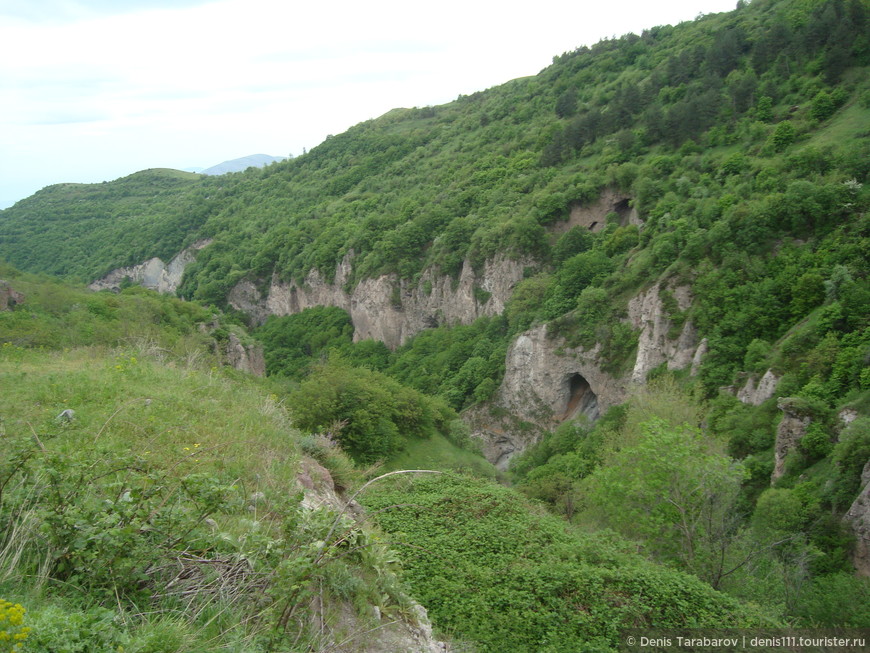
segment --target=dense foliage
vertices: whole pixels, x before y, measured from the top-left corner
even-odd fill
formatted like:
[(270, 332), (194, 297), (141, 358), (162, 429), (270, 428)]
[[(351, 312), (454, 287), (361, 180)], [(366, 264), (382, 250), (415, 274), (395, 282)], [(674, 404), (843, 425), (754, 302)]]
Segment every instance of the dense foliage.
[[(330, 138), (306, 155), (260, 170), (204, 180), (168, 171), (146, 171), (105, 185), (52, 187), (0, 213), (0, 255), (24, 267), (89, 278), (157, 254), (165, 259), (196, 238), (214, 237), (187, 274), (181, 293), (220, 305), (239, 279), (301, 278), (313, 267), (329, 280), (339, 261), (352, 254), (352, 280), (392, 272), (411, 279), (425, 267), (434, 266), (446, 274), (457, 274), (465, 258), (477, 265), (500, 252), (538, 260), (541, 274), (527, 281), (508, 315), (516, 328), (569, 314), (561, 329), (580, 344), (604, 343), (612, 371), (622, 371), (634, 352), (635, 336), (617, 321), (629, 295), (657, 275), (679, 273), (692, 285), (698, 299), (691, 316), (711, 346), (703, 372), (708, 397), (732, 379), (753, 339), (771, 343), (825, 299), (824, 286), (844, 277), (853, 282), (846, 331), (861, 330), (856, 317), (866, 313), (866, 223), (858, 217), (868, 204), (868, 141), (865, 126), (870, 118), (868, 7), (864, 0), (796, 2), (755, 1), (727, 14), (705, 16), (675, 27), (657, 27), (563, 54), (537, 76), (522, 79), (436, 107), (396, 110)], [(551, 232), (573, 209), (595, 200), (604, 187), (621, 192), (643, 223), (640, 229), (615, 212), (595, 236), (576, 228), (560, 237)], [(474, 390), (450, 399), (459, 408)]]
[(111, 183), (93, 184), (61, 184), (48, 187), (4, 212), (0, 234), (0, 258), (26, 270), (46, 272), (87, 282), (102, 276), (115, 268), (136, 264), (155, 256), (168, 260), (193, 240), (189, 237), (200, 228), (211, 209), (211, 195), (219, 187), (198, 175), (172, 170), (157, 169), (139, 172)]
[[(302, 500), (297, 474), (314, 474), (318, 484), (358, 484), (362, 476), (344, 452), (326, 439), (303, 434), (293, 426), (275, 385), (222, 367), (215, 345), (223, 316), (201, 306), (134, 287), (119, 294), (94, 293), (4, 267), (3, 276), (19, 296), (12, 310), (0, 311), (0, 439), (0, 605), (6, 634), (32, 651), (99, 651), (321, 650), (345, 638), (364, 640), (375, 604), (386, 618), (408, 613), (410, 602), (395, 573), (395, 558), (382, 534), (336, 511), (338, 505), (313, 508)], [(406, 417), (417, 408), (449, 410), (388, 379), (385, 397)], [(380, 380), (369, 378), (366, 389), (377, 392)], [(332, 470), (332, 477), (310, 457)]]
[[(857, 420), (841, 431), (839, 444), (833, 445), (826, 431), (817, 439), (810, 430), (790, 464), (788, 474), (771, 487), (774, 399), (759, 407), (744, 406), (730, 395), (724, 395), (714, 404), (710, 429), (701, 430), (704, 408), (680, 391), (671, 378), (663, 377), (593, 425), (569, 421), (514, 461), (511, 467), (522, 493), (543, 501), (571, 521), (593, 529), (610, 528), (639, 543), (651, 558), (674, 565), (731, 594), (769, 607), (783, 618), (806, 625), (870, 626), (865, 599), (870, 588), (866, 581), (850, 576), (852, 569), (848, 555), (851, 538), (834, 514), (847, 508), (857, 494), (857, 459), (867, 462), (868, 433), (866, 417)], [(738, 461), (727, 454), (747, 438), (764, 440), (757, 452)], [(832, 466), (826, 456), (833, 449), (838, 462)]]
[(476, 643), (479, 651), (608, 651), (619, 646), (621, 629), (632, 627), (733, 627), (757, 625), (759, 617), (689, 575), (650, 565), (616, 537), (579, 535), (555, 517), (534, 513), (513, 490), (468, 478), (451, 476), (425, 477), (372, 486), (363, 499), (368, 507), (379, 510), (377, 520), (395, 539), (409, 547), (403, 558), (409, 583), (439, 625)]
[(392, 378), (368, 369), (352, 367), (334, 357), (325, 363), (315, 368), (289, 397), (294, 424), (305, 431), (324, 433), (335, 439), (352, 457), (361, 462), (372, 462), (385, 459), (401, 449), (410, 439), (427, 437), (436, 432), (448, 433), (448, 425), (457, 415), (444, 402), (403, 386)]
[[(466, 262), (477, 269), (496, 256), (522, 258), (526, 273), (500, 316), (423, 331), (393, 352), (372, 341), (354, 343), (351, 318), (338, 308), (321, 307), (269, 320), (257, 330), (275, 386), (297, 424), (312, 433), (299, 441), (347, 488), (359, 482), (359, 473), (336, 443), (365, 464), (454, 446), (469, 440), (453, 413), (488, 401), (498, 388), (511, 338), (543, 321), (568, 347), (598, 348), (601, 370), (626, 379), (639, 339), (625, 317), (628, 301), (657, 282), (673, 340), (690, 323), (708, 348), (696, 377), (661, 366), (647, 376), (655, 384), (592, 424), (568, 420), (512, 462), (512, 479), (520, 491), (587, 531), (606, 529), (611, 535), (587, 537), (532, 511), (510, 491), (451, 476), (386, 487), (368, 496), (372, 507), (414, 503), (379, 513), (407, 569), (408, 579), (439, 625), (487, 650), (607, 649), (624, 624), (748, 623), (743, 601), (757, 602), (771, 619), (806, 626), (869, 626), (868, 583), (852, 575), (854, 537), (841, 520), (858, 493), (870, 449), (870, 260), (870, 9), (866, 0), (753, 0), (728, 13), (630, 34), (563, 54), (541, 73), (436, 107), (398, 109), (331, 138), (301, 157), (259, 170), (208, 179), (171, 171), (146, 171), (105, 185), (55, 185), (0, 213), (0, 256), (26, 269), (90, 280), (116, 267), (172, 255), (197, 239), (213, 238), (186, 272), (180, 295), (220, 306), (241, 279), (264, 288), (273, 278), (302, 282), (312, 268), (329, 282), (341, 261), (352, 266), (345, 291), (364, 278), (387, 274), (419, 284), (427, 267), (456, 278)], [(62, 431), (42, 408), (17, 420), (15, 441), (35, 473), (51, 477), (83, 506), (75, 516), (55, 501), (54, 516), (34, 512), (54, 545), (36, 552), (59, 580), (87, 583), (104, 599), (114, 580), (90, 572), (99, 556), (116, 556), (129, 578), (142, 580), (138, 546), (179, 553), (159, 537), (164, 517), (185, 525), (184, 550), (200, 550), (206, 497), (222, 497), (207, 513), (242, 519), (221, 462), (206, 480), (181, 476), (174, 486), (136, 452), (113, 444), (120, 468), (89, 467), (56, 437), (51, 456), (35, 457), (30, 437)], [(202, 306), (130, 288), (118, 295), (88, 293), (0, 268), (30, 300), (0, 315), (5, 365), (24, 380), (52, 357), (37, 358), (31, 347), (136, 346), (93, 369), (120, 378), (165, 379), (140, 352), (180, 365), (195, 364), (225, 331)], [(86, 387), (112, 404), (122, 403), (112, 384), (50, 373), (29, 391), (56, 414), (63, 407), (60, 388)], [(299, 538), (291, 543), (284, 598), (310, 599), (308, 580), (318, 576)], [(776, 433), (785, 409), (807, 421), (806, 433), (784, 462), (784, 473), (772, 481)], [(767, 373), (778, 379), (775, 396), (756, 406), (738, 401), (735, 390)], [(12, 504), (6, 489), (0, 507), (9, 524), (24, 514), (14, 507), (44, 488), (24, 484)], [(144, 515), (148, 537), (133, 545), (131, 531), (102, 533), (109, 521), (127, 526)], [(110, 622), (108, 602), (78, 618), (81, 632)], [(606, 198), (614, 205), (591, 229), (574, 221)], [(101, 422), (114, 422), (103, 411), (76, 443), (102, 439)], [(346, 570), (329, 577), (337, 594), (354, 584)], [(320, 516), (301, 530), (320, 539), (329, 517)], [(78, 517), (90, 535), (72, 547)], [(364, 592), (400, 594), (367, 580)], [(688, 308), (670, 291), (678, 286), (690, 296)], [(137, 601), (141, 586), (117, 587)], [(122, 644), (107, 626), (105, 647)]]

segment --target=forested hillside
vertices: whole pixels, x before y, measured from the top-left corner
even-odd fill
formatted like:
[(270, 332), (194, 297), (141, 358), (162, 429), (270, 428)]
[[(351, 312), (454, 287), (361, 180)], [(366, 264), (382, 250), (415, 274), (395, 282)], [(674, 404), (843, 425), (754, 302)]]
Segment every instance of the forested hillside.
[[(269, 387), (309, 448), (347, 490), (378, 474), (366, 465), (458, 468), (514, 486), (503, 490), (478, 479), (436, 476), (376, 484), (361, 498), (402, 560), (408, 591), (429, 609), (436, 627), (480, 651), (609, 649), (625, 624), (686, 625), (667, 608), (678, 594), (690, 608), (690, 624), (870, 627), (870, 496), (870, 221), (870, 4), (865, 0), (741, 0), (734, 11), (615, 38), (559, 55), (541, 73), (432, 107), (397, 109), (332, 137), (299, 158), (213, 179), (169, 170), (149, 170), (103, 185), (54, 185), (0, 213), (0, 257), (22, 269), (84, 283), (155, 256), (167, 261), (186, 246), (211, 239), (185, 270), (177, 301), (149, 314), (153, 324), (176, 323), (182, 342), (244, 336), (242, 324), (264, 348)], [(0, 338), (25, 360), (18, 348), (115, 345), (105, 330), (141, 290), (76, 299), (74, 309), (45, 308), (30, 340), (22, 307), (0, 315)], [(219, 323), (199, 332), (175, 315), (222, 311)], [(347, 577), (329, 576), (336, 595), (361, 601)], [(390, 319), (393, 339), (372, 340), (373, 322)], [(74, 325), (69, 343), (48, 325)], [(628, 594), (644, 601), (617, 605)], [(590, 586), (601, 593), (581, 601)]]

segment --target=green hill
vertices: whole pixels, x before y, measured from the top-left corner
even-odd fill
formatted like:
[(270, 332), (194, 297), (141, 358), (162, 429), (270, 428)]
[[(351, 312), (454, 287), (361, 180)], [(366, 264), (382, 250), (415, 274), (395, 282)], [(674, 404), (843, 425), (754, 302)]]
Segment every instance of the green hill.
[[(192, 242), (211, 240), (187, 267), (176, 299), (133, 288), (101, 294), (0, 268), (26, 302), (0, 314), (4, 383), (3, 426), (12, 435), (0, 506), (8, 535), (0, 544), (0, 590), (9, 593), (19, 578), (37, 578), (16, 596), (61, 620), (129, 619), (110, 645), (140, 642), (154, 626), (142, 601), (155, 600), (158, 623), (171, 619), (191, 650), (213, 636), (242, 650), (318, 647), (316, 596), (335, 617), (355, 605), (353, 628), (375, 627), (361, 615), (408, 613), (411, 594), (430, 609), (436, 628), (482, 650), (608, 650), (627, 624), (677, 627), (710, 624), (869, 627), (865, 513), (861, 509), (870, 449), (870, 260), (870, 29), (870, 5), (864, 0), (753, 0), (730, 12), (611, 39), (558, 56), (543, 72), (439, 106), (396, 110), (351, 128), (295, 159), (214, 179), (154, 169), (106, 184), (52, 186), (0, 213), (0, 257), (28, 272), (55, 274), (80, 283), (156, 256), (166, 261)], [(160, 569), (187, 555), (274, 568), (262, 603), (238, 594), (248, 620), (167, 595), (141, 565), (144, 555)], [(339, 491), (353, 491), (385, 468), (438, 466), (452, 474), (407, 482), (379, 481), (361, 498), (375, 521), (328, 542), (328, 512), (309, 514), (278, 496), (313, 459), (328, 469)], [(532, 379), (579, 397), (593, 381), (559, 362), (583, 359), (597, 377), (624, 385), (619, 401), (585, 406), (594, 422), (545, 405), (514, 415), (506, 379), (527, 376), (536, 359), (532, 342), (545, 342), (552, 367)], [(231, 336), (263, 344), (269, 377), (258, 382), (221, 367), (221, 346)], [(476, 454), (471, 425), (486, 420), (492, 438), (525, 437), (507, 469), (497, 473)], [(414, 316), (416, 326), (387, 344), (362, 339), (359, 307), (369, 302), (368, 320)], [(670, 348), (686, 331), (695, 339), (682, 364), (637, 365), (638, 356)], [(499, 290), (482, 282), (498, 262), (508, 261), (516, 277)], [(266, 519), (250, 524), (251, 498), (267, 480)], [(98, 559), (115, 559), (130, 579), (95, 572)], [(459, 470), (513, 484), (511, 490), (452, 475)], [(312, 542), (335, 553), (328, 566), (311, 560)], [(31, 524), (52, 536), (29, 554)], [(256, 316), (229, 310), (259, 293)], [(468, 309), (460, 319), (444, 317), (462, 292)], [(221, 455), (189, 460), (211, 437)], [(159, 458), (142, 458), (149, 438), (164, 445)], [(54, 419), (73, 400), (76, 422)], [(63, 497), (81, 497), (82, 516), (66, 507)], [(406, 586), (388, 572), (401, 560)], [(133, 533), (147, 533), (140, 547), (127, 548)], [(126, 491), (139, 513), (127, 517)], [(55, 617), (39, 617), (44, 634)], [(656, 312), (642, 305), (655, 295)]]

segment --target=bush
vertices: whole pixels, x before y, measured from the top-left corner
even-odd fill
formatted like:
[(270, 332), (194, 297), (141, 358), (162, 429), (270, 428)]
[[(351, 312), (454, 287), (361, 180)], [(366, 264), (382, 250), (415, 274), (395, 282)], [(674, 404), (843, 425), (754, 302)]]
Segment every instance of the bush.
[(610, 650), (618, 645), (621, 629), (628, 627), (722, 627), (748, 625), (753, 620), (734, 600), (716, 592), (693, 577), (647, 563), (612, 533), (586, 537), (569, 528), (561, 519), (534, 511), (514, 490), (467, 478), (443, 475), (376, 485), (362, 499), (388, 533), (400, 534), (409, 546), (402, 548), (402, 563), (415, 595), (426, 605), (435, 626), (475, 643), (481, 651), (514, 651), (518, 653)]
[(433, 430), (442, 430), (456, 414), (442, 401), (425, 396), (380, 373), (361, 368), (352, 368), (337, 356), (331, 356), (327, 362), (319, 364), (288, 398), (296, 427), (311, 432), (329, 433), (356, 461), (368, 463), (387, 458), (402, 448), (409, 438), (427, 437)]

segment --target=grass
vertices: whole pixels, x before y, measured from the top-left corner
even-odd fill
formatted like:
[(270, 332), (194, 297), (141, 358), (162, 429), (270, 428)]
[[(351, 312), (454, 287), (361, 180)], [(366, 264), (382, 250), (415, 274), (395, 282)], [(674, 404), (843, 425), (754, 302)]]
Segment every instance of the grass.
[(386, 471), (405, 469), (429, 469), (443, 471), (469, 471), (475, 476), (486, 478), (497, 478), (498, 472), (495, 467), (481, 456), (471, 451), (458, 447), (441, 434), (436, 433), (425, 439), (413, 439), (407, 447), (386, 462), (382, 468)]
[[(257, 478), (260, 485), (277, 489), (293, 482), (298, 458), (295, 433), (274, 395), (267, 394), (255, 380), (225, 373), (220, 367), (201, 370), (164, 364), (140, 351), (87, 348), (64, 352), (36, 351), (7, 347), (0, 361), (0, 383), (4, 388), (0, 409), (8, 434), (15, 436), (34, 431), (49, 448), (65, 448), (110, 443), (115, 450), (148, 457), (161, 465), (174, 465), (184, 458), (192, 466), (241, 478)], [(66, 409), (74, 410), (75, 418), (68, 422), (57, 418)]]
[(870, 133), (870, 108), (862, 106), (860, 102), (855, 102), (836, 113), (832, 119), (814, 134), (807, 142), (808, 144), (821, 147), (828, 146), (840, 146), (844, 143), (855, 141), (855, 135), (865, 135)]
[[(190, 651), (230, 650), (255, 652), (272, 643), (285, 650), (321, 650), (343, 640), (360, 638), (373, 627), (371, 605), (378, 605), (385, 621), (408, 622), (410, 600), (396, 575), (390, 541), (366, 522), (336, 517), (335, 507), (307, 508), (298, 481), (304, 438), (292, 427), (281, 401), (269, 382), (205, 363), (186, 365), (174, 357), (155, 350), (96, 346), (67, 350), (29, 349), (8, 343), (0, 347), (0, 595), (27, 608), (25, 624), (33, 628), (25, 649), (39, 653), (58, 650)], [(436, 447), (440, 460), (467, 467), (479, 460), (442, 439)], [(74, 411), (71, 420), (60, 416), (65, 410)]]

